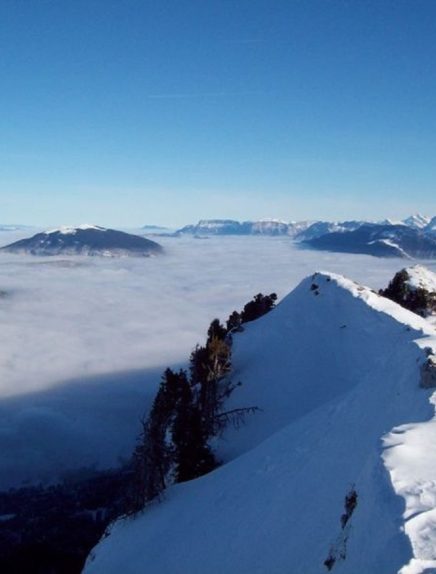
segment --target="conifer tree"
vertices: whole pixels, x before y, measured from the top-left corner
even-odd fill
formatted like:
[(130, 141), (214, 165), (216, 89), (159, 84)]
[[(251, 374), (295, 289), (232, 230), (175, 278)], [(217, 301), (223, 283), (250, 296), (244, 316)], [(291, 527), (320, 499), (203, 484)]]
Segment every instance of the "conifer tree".
[(208, 330), (207, 336), (207, 340), (208, 344), (212, 339), (224, 340), (227, 334), (226, 328), (220, 323), (219, 319), (214, 319), (211, 323)]
[(226, 323), (227, 332), (232, 333), (241, 330), (242, 322), (241, 314), (236, 311), (233, 311), (229, 317)]
[(175, 476), (176, 482), (181, 482), (198, 477), (212, 470), (216, 465), (215, 459), (207, 443), (207, 438), (199, 409), (194, 403), (192, 391), (187, 381), (186, 382), (177, 407), (177, 411), (174, 423), (172, 436), (174, 445), (175, 457)]
[(209, 370), (208, 363), (208, 351), (206, 347), (197, 345), (190, 357), (190, 378), (192, 386), (196, 386), (201, 384), (201, 381), (203, 381), (207, 378)]
[(212, 470), (218, 465), (207, 441), (230, 423), (239, 426), (244, 420), (245, 416), (258, 410), (254, 405), (223, 412), (222, 404), (241, 383), (234, 384), (226, 378), (231, 369), (231, 359), (232, 333), (240, 329), (242, 323), (254, 320), (272, 309), (277, 298), (275, 293), (265, 296), (259, 293), (246, 305), (241, 313), (234, 311), (230, 316), (225, 327), (215, 318), (209, 326), (206, 344), (195, 348), (190, 357), (190, 378), (184, 370), (175, 372), (168, 368), (164, 373), (148, 419), (142, 422), (142, 434), (132, 457), (133, 475), (133, 491), (130, 507), (133, 512), (141, 510), (146, 503), (158, 497), (171, 481), (181, 482), (195, 478)]
[(187, 380), (186, 375), (183, 371), (176, 373), (167, 368), (162, 378), (158, 392), (155, 398), (147, 421), (143, 423), (143, 430), (140, 441), (134, 453), (134, 471), (135, 481), (142, 484), (142, 490), (138, 485), (134, 488), (143, 492), (137, 492), (138, 501), (142, 498), (144, 503), (157, 497), (166, 487), (166, 479), (174, 460), (173, 446), (170, 439), (171, 428), (175, 420), (176, 410), (184, 385)]
[(241, 317), (242, 323), (250, 322), (262, 316), (267, 313), (274, 308), (277, 296), (274, 292), (269, 295), (264, 295), (259, 293), (250, 302), (245, 305), (243, 310), (241, 313)]

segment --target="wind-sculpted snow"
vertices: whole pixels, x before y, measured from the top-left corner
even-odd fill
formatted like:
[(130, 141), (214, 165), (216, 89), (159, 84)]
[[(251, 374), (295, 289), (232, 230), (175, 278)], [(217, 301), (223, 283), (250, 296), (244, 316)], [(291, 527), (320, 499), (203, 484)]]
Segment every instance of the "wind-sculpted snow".
[[(216, 446), (224, 461), (223, 467), (197, 480), (170, 488), (163, 502), (150, 507), (136, 520), (119, 521), (94, 551), (85, 568), (86, 574), (183, 574), (290, 573), (325, 574), (329, 571), (350, 574), (425, 574), (436, 566), (436, 534), (434, 524), (436, 509), (436, 429), (431, 391), (420, 388), (421, 369), (432, 349), (436, 352), (436, 332), (427, 321), (354, 282), (330, 273), (318, 273), (306, 279), (268, 315), (244, 327), (244, 332), (234, 336), (233, 379), (242, 383), (228, 401), (227, 408), (256, 405), (262, 411), (248, 418), (242, 429), (228, 429)], [(356, 502), (344, 517), (344, 510), (352, 492)]]

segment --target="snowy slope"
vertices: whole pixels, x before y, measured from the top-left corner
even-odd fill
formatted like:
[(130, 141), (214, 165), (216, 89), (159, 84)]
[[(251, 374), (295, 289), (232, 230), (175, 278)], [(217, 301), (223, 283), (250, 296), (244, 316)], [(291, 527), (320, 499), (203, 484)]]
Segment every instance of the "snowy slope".
[[(229, 401), (227, 407), (258, 406), (263, 411), (251, 417), (240, 430), (229, 429), (217, 446), (226, 463), (216, 471), (200, 479), (170, 488), (163, 503), (152, 506), (139, 519), (117, 522), (110, 535), (100, 543), (85, 567), (85, 573), (216, 574), (307, 574), (326, 573), (325, 559), (334, 556), (333, 572), (364, 574), (421, 573), (426, 564), (436, 565), (434, 515), (436, 508), (436, 423), (432, 421), (433, 407), (429, 400), (433, 391), (420, 388), (421, 367), (428, 357), (424, 347), (436, 348), (436, 332), (425, 320), (347, 279), (329, 274), (318, 274), (302, 282), (273, 312), (245, 327), (245, 332), (234, 337), (233, 380), (242, 382)], [(358, 505), (344, 529), (341, 525), (345, 497), (356, 489)]]
[(422, 288), (430, 292), (436, 292), (436, 274), (431, 271), (425, 267), (421, 265), (416, 265), (411, 267), (406, 268), (407, 273), (409, 276), (408, 285), (413, 289)]

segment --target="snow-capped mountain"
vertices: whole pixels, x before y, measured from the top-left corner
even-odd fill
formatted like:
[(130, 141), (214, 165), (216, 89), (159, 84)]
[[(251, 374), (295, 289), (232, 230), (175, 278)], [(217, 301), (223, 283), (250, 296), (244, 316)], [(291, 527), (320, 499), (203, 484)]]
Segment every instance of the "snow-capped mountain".
[(298, 233), (308, 227), (312, 222), (303, 221), (301, 222), (287, 222), (275, 219), (266, 219), (255, 221), (247, 221), (241, 222), (234, 220), (222, 219), (214, 219), (212, 220), (201, 220), (196, 224), (187, 225), (176, 232), (177, 235), (191, 234), (195, 235), (265, 235), (272, 236), (281, 235), (294, 237)]
[(305, 241), (317, 238), (328, 233), (338, 232), (354, 231), (366, 223), (363, 221), (352, 221), (338, 222), (318, 221), (309, 226), (308, 228), (298, 233), (295, 238), (299, 241)]
[(436, 216), (432, 218), (428, 224), (424, 229), (427, 233), (434, 234), (436, 234)]
[(267, 220), (263, 220), (251, 222), (249, 226), (250, 230), (250, 234), (257, 235), (289, 235), (290, 229), (290, 224), (283, 221), (277, 220)]
[(163, 250), (160, 245), (143, 237), (97, 226), (85, 224), (77, 227), (63, 227), (40, 233), (29, 238), (23, 239), (1, 248), (5, 252), (20, 254), (29, 254), (42, 256), (53, 255), (128, 256), (148, 256), (159, 253)]
[[(229, 219), (200, 220), (197, 224), (190, 224), (176, 231), (176, 235), (193, 235), (200, 236), (223, 235), (279, 235), (288, 236), (298, 241), (309, 241), (330, 233), (334, 233), (354, 231), (364, 225), (397, 226), (401, 225), (419, 230), (427, 230), (431, 224), (430, 219), (417, 213), (401, 221), (385, 220), (378, 223), (362, 220), (340, 221), (293, 221), (289, 222), (273, 219), (265, 219), (257, 221), (245, 221), (241, 222)], [(433, 227), (436, 232), (436, 218), (433, 219)]]
[(285, 574), (289, 573), (320, 574), (337, 571), (346, 574), (421, 574), (436, 570), (436, 535), (433, 522), (436, 509), (436, 428), (432, 385), (436, 387), (436, 330), (424, 319), (352, 281), (327, 273), (318, 273), (305, 280), (270, 313), (244, 327), (244, 332), (234, 334), (232, 380), (241, 383), (228, 400), (226, 409), (253, 406), (260, 408), (240, 429), (228, 428), (216, 447), (224, 463), (220, 468), (198, 479), (171, 487), (160, 504), (151, 504), (139, 518), (118, 521), (93, 552), (85, 567), (85, 574), (205, 574)]
[(402, 224), (403, 223), (408, 226), (411, 227), (418, 229), (424, 229), (430, 222), (430, 218), (421, 214), (414, 214), (403, 220)]
[(328, 233), (319, 237), (306, 241), (305, 244), (316, 249), (340, 252), (357, 253), (386, 257), (436, 258), (436, 238), (421, 230), (403, 225), (389, 225), (367, 224), (361, 226), (353, 231)]

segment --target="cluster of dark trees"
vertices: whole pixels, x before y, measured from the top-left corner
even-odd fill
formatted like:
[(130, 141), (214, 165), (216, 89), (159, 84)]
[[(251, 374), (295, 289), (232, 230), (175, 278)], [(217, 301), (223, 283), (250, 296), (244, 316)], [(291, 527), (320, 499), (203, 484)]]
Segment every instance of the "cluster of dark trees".
[(236, 310), (230, 315), (226, 323), (227, 331), (230, 333), (239, 330), (243, 324), (254, 320), (269, 312), (275, 305), (278, 296), (274, 293), (268, 295), (264, 295), (260, 293), (255, 295), (253, 299), (244, 306), (243, 310), (239, 314)]
[(232, 338), (232, 333), (242, 330), (242, 325), (258, 318), (274, 308), (278, 296), (274, 293), (268, 295), (257, 294), (240, 312), (234, 311), (228, 319), (225, 326), (217, 319), (213, 320), (208, 330), (206, 343), (202, 346), (198, 345), (191, 353), (188, 370), (174, 371), (168, 368), (164, 372), (148, 418), (142, 422), (142, 431), (132, 458), (133, 479), (128, 506), (128, 513), (137, 513), (149, 502), (157, 498), (169, 484), (193, 479), (212, 471), (218, 464), (210, 445), (210, 439), (220, 433), (226, 424), (232, 422), (237, 425), (246, 414), (256, 411), (257, 407), (247, 407), (226, 412), (223, 407), (225, 401), (238, 385), (230, 381)]
[(126, 468), (98, 472), (83, 470), (83, 478), (80, 473), (58, 484), (46, 486), (31, 486), (0, 492), (0, 573), (5, 574), (78, 574), (82, 571), (86, 558), (91, 550), (101, 538), (109, 524), (124, 512), (125, 504), (125, 493), (131, 480), (131, 470)]
[(421, 287), (411, 287), (409, 283), (410, 277), (406, 269), (403, 269), (395, 274), (394, 278), (390, 282), (387, 288), (379, 290), (379, 294), (392, 300), (407, 309), (424, 317), (436, 312), (436, 293), (427, 290)]

